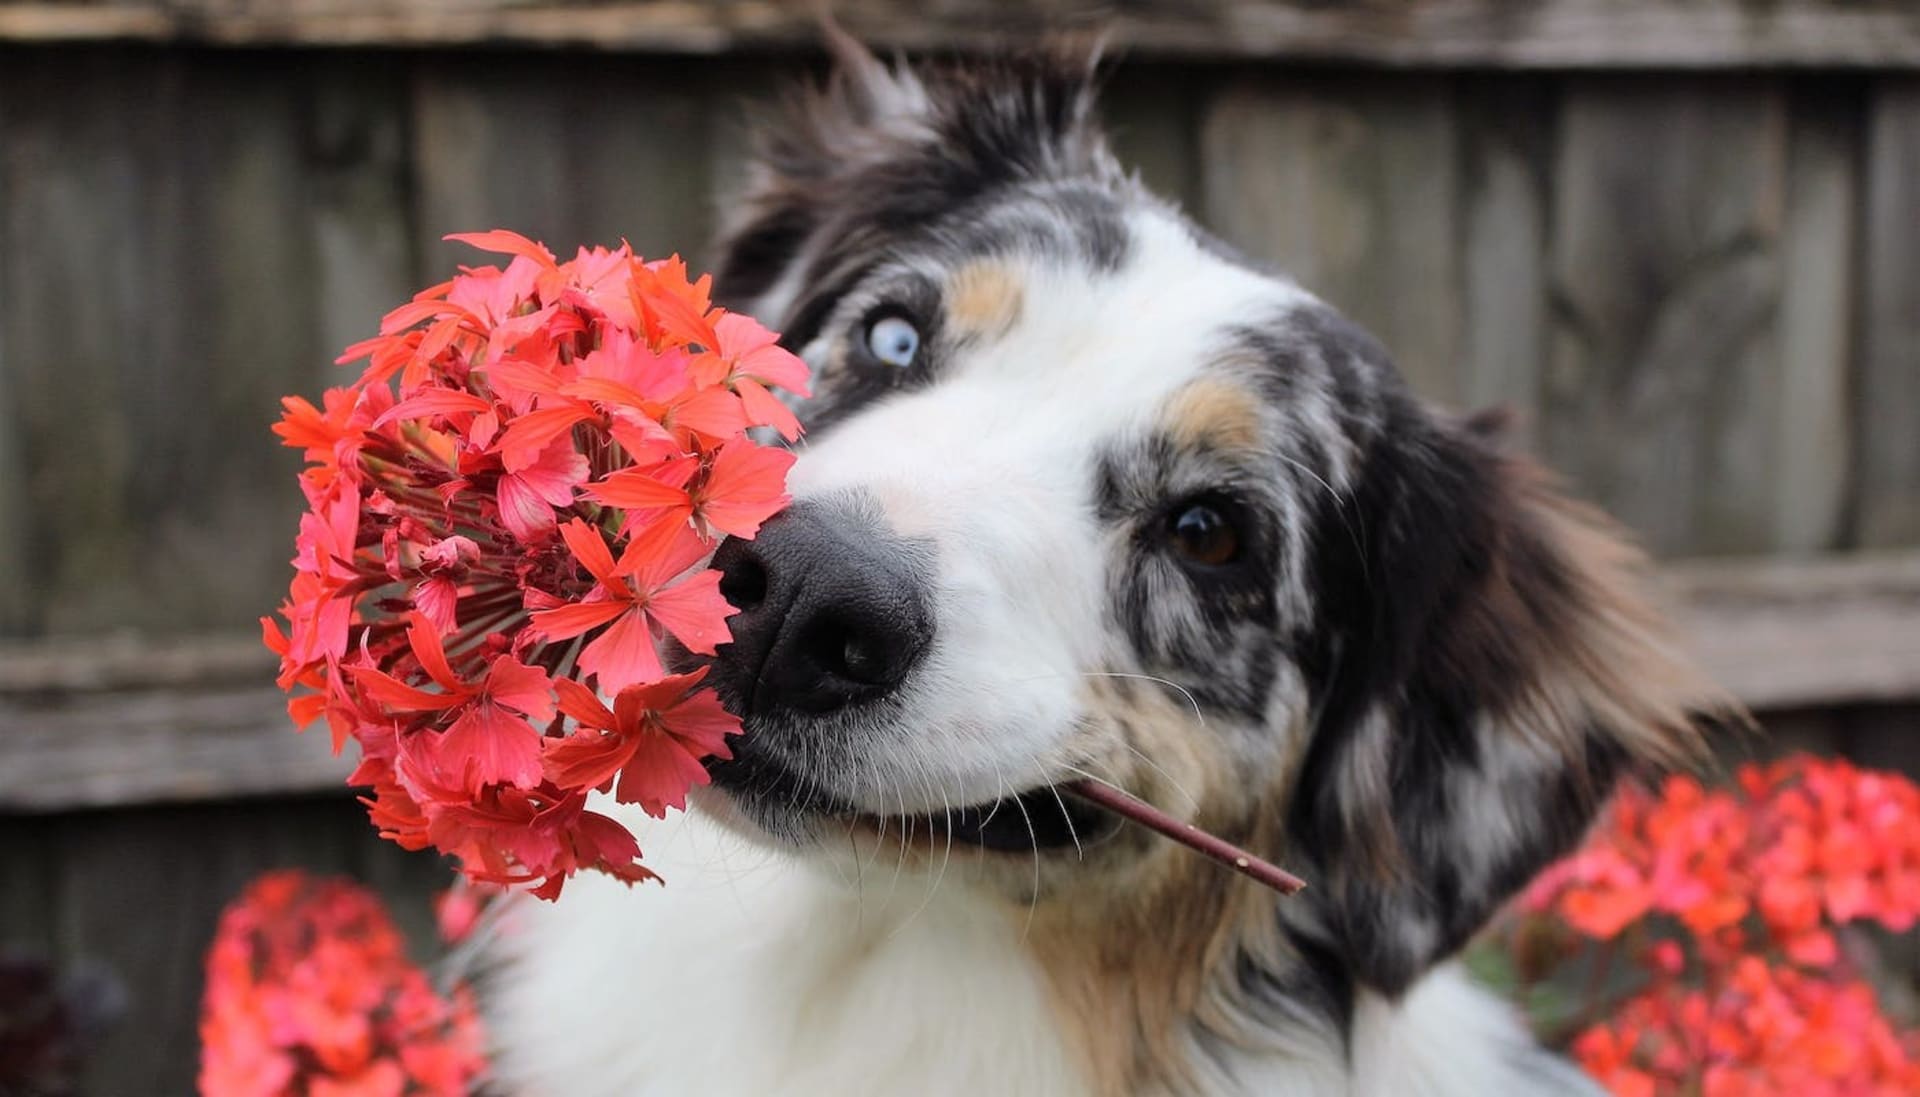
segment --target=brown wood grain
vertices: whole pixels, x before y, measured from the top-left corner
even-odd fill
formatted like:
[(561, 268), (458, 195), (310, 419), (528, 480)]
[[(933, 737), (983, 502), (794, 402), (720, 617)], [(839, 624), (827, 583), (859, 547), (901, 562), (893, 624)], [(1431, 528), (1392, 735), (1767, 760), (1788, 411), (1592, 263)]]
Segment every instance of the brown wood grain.
[(1149, 67), (1130, 67), (1117, 70), (1103, 91), (1101, 102), (1104, 120), (1118, 158), (1157, 194), (1179, 204), (1195, 216), (1201, 211), (1203, 157), (1200, 147), (1200, 117), (1219, 76), (1211, 70), (1186, 66), (1160, 65)]
[(22, 818), (0, 819), (0, 951), (42, 957), (51, 955), (54, 947), (52, 896), (54, 876), (53, 852), (55, 832), (51, 824), (42, 818)]
[[(1517, 67), (1827, 65), (1910, 67), (1920, 63), (1920, 16), (1900, 0), (1368, 0), (1333, 5), (1301, 0), (1145, 0), (1118, 6), (1107, 0), (954, 0), (931, 7), (899, 0), (836, 0), (833, 12), (852, 31), (887, 48), (982, 48), (1062, 27), (1107, 28), (1118, 47), (1154, 55), (1363, 61), (1377, 64)], [(776, 0), (573, 0), (120, 0), (17, 0), (0, 5), (0, 37), (34, 41), (131, 40), (246, 45), (526, 45), (708, 54), (726, 51), (807, 48), (819, 42), (812, 5)]]
[(1667, 567), (1662, 573), (1671, 595), (1667, 607), (1709, 672), (1748, 706), (1761, 711), (1904, 703), (1920, 699), (1920, 556), (1906, 553), (1804, 559), (1699, 561)]
[(324, 383), (339, 384), (349, 375), (325, 366), (338, 350), (376, 333), (380, 316), (432, 280), (423, 273), (412, 230), (411, 151), (408, 144), (410, 66), (387, 54), (342, 53), (313, 58), (303, 73), (306, 102), (304, 165), (309, 208), (302, 227), (311, 238), (317, 313), (317, 342), (324, 361), (313, 363)]
[[(49, 614), (50, 592), (86, 581), (126, 596), (124, 569), (134, 541), (126, 516), (118, 513), (132, 456), (126, 416), (117, 393), (116, 371), (136, 335), (140, 276), (139, 174), (133, 163), (138, 131), (154, 129), (154, 93), (141, 102), (119, 103), (114, 55), (99, 53), (61, 66), (54, 58), (17, 53), (0, 78), (5, 123), (0, 132), (0, 192), (5, 198), (0, 280), (8, 289), (0, 304), (0, 331), (4, 331), (11, 435), (20, 490), (8, 535), (27, 546), (8, 582), (25, 594), (26, 606), (12, 615), (15, 633), (37, 630)], [(74, 299), (86, 299), (97, 314), (93, 322), (72, 326), (53, 322)], [(69, 435), (72, 425), (91, 424), (85, 445)], [(82, 85), (69, 95), (61, 82), (68, 77)], [(157, 83), (160, 73), (149, 67), (149, 84)]]
[[(0, 525), (0, 637), (26, 633), (34, 611), (30, 539), (31, 527), (26, 519), (28, 494), (26, 449), (20, 426), (24, 418), (18, 407), (16, 370), (4, 323), (0, 323), (0, 515), (14, 516)], [(10, 251), (9, 219), (4, 216), (9, 190), (4, 154), (0, 151), (0, 255)], [(6, 97), (0, 95), (0, 150), (6, 149), (10, 111)], [(7, 298), (11, 277), (18, 277), (0, 262), (0, 299)], [(5, 64), (6, 54), (0, 51), (0, 64)]]
[(1859, 104), (1852, 88), (1823, 85), (1805, 89), (1794, 100), (1789, 127), (1787, 192), (1781, 249), (1782, 276), (1778, 354), (1778, 395), (1772, 418), (1753, 417), (1743, 425), (1756, 436), (1746, 441), (1747, 449), (1771, 455), (1770, 548), (1783, 553), (1806, 554), (1835, 550), (1845, 543), (1845, 512), (1852, 472), (1849, 439), (1854, 419), (1849, 405), (1856, 322), (1858, 234), (1857, 172), (1860, 150)]

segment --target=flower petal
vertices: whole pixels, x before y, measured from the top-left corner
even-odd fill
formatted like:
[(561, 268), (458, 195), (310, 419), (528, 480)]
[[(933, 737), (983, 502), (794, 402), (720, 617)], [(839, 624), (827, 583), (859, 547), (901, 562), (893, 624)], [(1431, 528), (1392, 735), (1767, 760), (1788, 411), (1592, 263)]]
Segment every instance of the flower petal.
[(630, 609), (630, 603), (619, 599), (571, 604), (552, 609), (535, 611), (531, 615), (532, 625), (544, 639), (550, 642), (568, 639), (613, 620)]
[(713, 654), (717, 645), (731, 639), (725, 620), (737, 612), (719, 592), (720, 574), (717, 570), (706, 570), (668, 588), (655, 592), (648, 598), (646, 612), (692, 652), (699, 654)]
[(601, 690), (612, 694), (632, 684), (657, 680), (664, 673), (644, 614), (636, 610), (622, 615), (601, 635), (590, 642), (580, 654), (578, 664), (584, 672), (595, 675)]

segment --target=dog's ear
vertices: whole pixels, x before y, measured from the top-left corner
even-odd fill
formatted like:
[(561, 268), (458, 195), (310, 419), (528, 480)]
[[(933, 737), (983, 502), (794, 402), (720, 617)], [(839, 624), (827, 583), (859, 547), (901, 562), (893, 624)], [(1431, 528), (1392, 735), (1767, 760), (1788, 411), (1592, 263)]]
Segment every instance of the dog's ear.
[(1359, 981), (1392, 994), (1460, 946), (1535, 873), (1578, 841), (1618, 775), (1687, 764), (1702, 756), (1702, 720), (1740, 718), (1736, 705), (1690, 665), (1644, 597), (1642, 558), (1601, 513), (1565, 498), (1537, 465), (1507, 451), (1484, 419), (1450, 421), (1396, 394), (1364, 453), (1345, 518), (1329, 515), (1318, 533), (1313, 588), (1321, 610), (1303, 663), (1316, 692), (1314, 735), (1292, 796), (1289, 831), (1297, 856), (1318, 867), (1319, 927)]
[(824, 33), (836, 67), (823, 85), (798, 87), (777, 113), (756, 124), (746, 186), (726, 204), (715, 287), (723, 302), (787, 329), (806, 292), (870, 260), (898, 235), (921, 230), (999, 184), (1073, 175), (1119, 173), (1092, 118), (1098, 50), (1089, 44), (1064, 42), (995, 57), (913, 67), (902, 61), (885, 63), (832, 25)]
[(924, 128), (928, 105), (926, 86), (903, 62), (886, 65), (836, 25), (828, 22), (822, 29), (834, 67), (823, 85), (797, 85), (773, 110), (753, 120), (747, 179), (724, 203), (716, 281), (721, 297), (731, 307), (753, 311), (768, 319), (777, 318), (786, 301), (769, 299), (783, 273), (796, 264), (801, 249), (830, 213), (837, 180), (862, 164), (888, 156)]

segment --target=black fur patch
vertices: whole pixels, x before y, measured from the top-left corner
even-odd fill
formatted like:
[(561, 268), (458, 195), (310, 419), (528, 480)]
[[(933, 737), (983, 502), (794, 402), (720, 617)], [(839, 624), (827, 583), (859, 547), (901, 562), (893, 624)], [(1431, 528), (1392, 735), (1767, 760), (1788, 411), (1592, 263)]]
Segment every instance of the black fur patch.
[[(1340, 883), (1319, 893), (1338, 949), (1362, 981), (1390, 994), (1400, 993), (1431, 965), (1460, 948), (1508, 895), (1577, 840), (1620, 766), (1620, 752), (1597, 734), (1587, 734), (1583, 751), (1514, 787), (1493, 787), (1488, 749), (1517, 749), (1486, 730), (1486, 720), (1505, 714), (1534, 675), (1535, 651), (1523, 650), (1506, 637), (1480, 636), (1493, 568), (1503, 568), (1504, 581), (1525, 583), (1537, 605), (1573, 604), (1561, 563), (1542, 543), (1506, 491), (1498, 457), (1478, 436), (1434, 417), (1396, 385), (1377, 386), (1369, 415), (1355, 433), (1363, 454), (1344, 517), (1336, 500), (1326, 499), (1312, 521), (1311, 580), (1316, 613), (1293, 641), (1318, 714), (1289, 815), (1290, 839)], [(1315, 334), (1337, 377), (1384, 373), (1388, 369), (1375, 344), (1336, 326), (1322, 325)], [(1461, 788), (1499, 796), (1522, 825), (1508, 846), (1506, 836), (1463, 834), (1458, 822)], [(1358, 783), (1347, 773), (1384, 762), (1381, 805), (1347, 803)], [(1361, 734), (1385, 735), (1384, 759), (1367, 755)], [(1480, 879), (1469, 880), (1462, 867), (1481, 861)], [(1386, 728), (1362, 733), (1370, 720)], [(1351, 372), (1339, 363), (1363, 359)]]
[[(1124, 531), (1122, 556), (1115, 561), (1109, 594), (1115, 620), (1147, 672), (1177, 680), (1201, 707), (1257, 723), (1263, 716), (1281, 654), (1277, 647), (1279, 608), (1275, 585), (1277, 546), (1285, 534), (1276, 515), (1276, 503), (1264, 489), (1276, 478), (1275, 469), (1222, 463), (1214, 455), (1183, 446), (1162, 433), (1110, 445), (1097, 460), (1094, 487), (1096, 513), (1107, 527)], [(1240, 556), (1228, 566), (1188, 566), (1169, 547), (1168, 524), (1187, 504), (1197, 501), (1228, 511), (1239, 532)]]

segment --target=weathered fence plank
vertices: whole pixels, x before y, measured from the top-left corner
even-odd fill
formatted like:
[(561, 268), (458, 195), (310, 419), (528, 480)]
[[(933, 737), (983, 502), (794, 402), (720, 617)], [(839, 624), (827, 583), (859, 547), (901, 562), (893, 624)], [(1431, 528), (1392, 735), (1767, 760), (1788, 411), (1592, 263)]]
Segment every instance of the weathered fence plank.
[(648, 256), (678, 251), (695, 259), (713, 232), (713, 180), (707, 142), (714, 109), (735, 95), (711, 69), (673, 65), (638, 67), (602, 58), (570, 63), (551, 58), (486, 57), (430, 60), (419, 71), (415, 92), (414, 161), (420, 185), (418, 236), (423, 263), (434, 277), (457, 262), (478, 262), (471, 251), (440, 242), (445, 233), (511, 227), (567, 253), (581, 243), (617, 244), (623, 237)]
[(1833, 557), (1816, 560), (1703, 561), (1667, 567), (1662, 573), (1671, 614), (1710, 674), (1750, 708), (1766, 711), (1911, 703), (1920, 695), (1920, 556), (1909, 553)]
[(1621, 80), (1590, 80), (1566, 88), (1554, 166), (1555, 210), (1549, 267), (1553, 308), (1541, 435), (1547, 457), (1663, 554), (1754, 551), (1770, 543), (1778, 452), (1766, 443), (1780, 413), (1779, 331), (1780, 239), (1784, 217), (1787, 109), (1779, 84), (1761, 80), (1667, 84), (1660, 89)]
[(1781, 253), (1782, 279), (1778, 362), (1779, 396), (1772, 419), (1755, 416), (1743, 425), (1756, 435), (1745, 442), (1748, 452), (1772, 454), (1771, 545), (1776, 551), (1801, 554), (1833, 550), (1842, 544), (1850, 465), (1848, 438), (1852, 417), (1848, 406), (1855, 313), (1856, 191), (1859, 151), (1858, 102), (1851, 89), (1827, 84), (1799, 88), (1790, 122), (1788, 179)]
[[(19, 516), (0, 525), (0, 636), (24, 634), (28, 630), (34, 602), (29, 561), (30, 547), (27, 517), (27, 469), (25, 445), (18, 424), (22, 421), (15, 392), (17, 368), (12, 361), (6, 324), (0, 320), (0, 514)], [(0, 255), (11, 251), (7, 216), (9, 186), (5, 152), (9, 117), (8, 98), (0, 95)], [(10, 272), (6, 263), (0, 263), (0, 301), (8, 296)], [(0, 50), (0, 66), (8, 66), (14, 51)]]
[(245, 622), (284, 578), (285, 547), (258, 535), (262, 528), (289, 528), (297, 499), (286, 490), (292, 460), (234, 460), (234, 429), (257, 429), (263, 455), (278, 394), (309, 389), (318, 373), (303, 217), (297, 100), (278, 67), (259, 63), (223, 66), (217, 74), (185, 65), (178, 56), (90, 51), (26, 56), (0, 74), (0, 97), (9, 101), (4, 142), (8, 294), (0, 307), (27, 491), (26, 506), (8, 516), (27, 528), (26, 581), (37, 600), (26, 631), (68, 632), (117, 627), (190, 630)]
[(284, 697), (270, 685), (139, 690), (60, 696), (47, 702), (0, 697), (0, 727), (6, 728), (6, 777), (0, 781), (0, 811), (41, 811), (149, 802), (217, 800), (338, 786), (351, 769), (354, 755), (334, 757), (325, 724), (296, 736), (287, 722)]
[(342, 54), (319, 57), (302, 77), (307, 99), (304, 151), (310, 207), (305, 228), (311, 235), (318, 300), (317, 337), (323, 360), (331, 360), (340, 349), (374, 334), (381, 316), (431, 280), (424, 278), (414, 248), (411, 218), (411, 163), (407, 134), (410, 87), (405, 66), (387, 55)]
[(1255, 256), (1272, 262), (1379, 336), (1415, 387), (1429, 397), (1457, 405), (1466, 391), (1457, 357), (1460, 341), (1457, 141), (1450, 83), (1437, 77), (1249, 79), (1224, 90), (1207, 109), (1202, 140), (1206, 221), (1226, 239)]
[[(153, 266), (138, 253), (141, 177), (132, 161), (140, 132), (158, 129), (152, 114), (158, 88), (130, 103), (122, 93), (117, 56), (98, 52), (72, 58), (16, 53), (0, 79), (6, 121), (0, 158), (7, 249), (0, 256), (7, 293), (0, 301), (0, 328), (6, 332), (7, 377), (25, 506), (10, 513), (8, 525), (27, 548), (11, 581), (31, 599), (16, 628), (32, 632), (49, 616), (44, 592), (89, 581), (124, 598), (132, 593), (123, 577), (134, 547), (122, 508), (127, 467), (132, 461), (126, 416), (113, 391), (127, 348), (140, 345), (138, 287), (141, 270)], [(73, 301), (86, 301), (90, 320), (77, 326), (52, 322)], [(148, 69), (149, 84), (157, 84), (160, 72)], [(88, 443), (74, 444), (81, 430)]]
[(38, 819), (17, 818), (0, 820), (0, 836), (6, 843), (0, 850), (0, 950), (43, 956), (53, 952), (53, 916), (51, 907), (54, 875), (52, 858), (53, 834), (52, 823)]
[[(1107, 27), (1118, 44), (1145, 53), (1186, 56), (1332, 59), (1395, 65), (1504, 66), (1742, 66), (1760, 64), (1913, 66), (1920, 63), (1920, 19), (1902, 0), (1779, 0), (1762, 4), (1734, 0), (1573, 0), (1359, 0), (1334, 5), (1306, 0), (1139, 0), (1118, 6), (1104, 0), (953, 0), (930, 6), (895, 0), (836, 0), (834, 14), (855, 33), (890, 48), (979, 49), (1066, 26)], [(705, 53), (810, 46), (819, 40), (813, 5), (772, 0), (570, 0), (298, 0), (18, 0), (0, 5), (0, 37), (42, 41), (121, 39), (249, 45), (433, 45), (512, 44)]]
[(1865, 274), (1859, 397), (1859, 444), (1858, 541), (1869, 546), (1911, 544), (1920, 539), (1920, 81), (1887, 81), (1877, 85), (1872, 95), (1867, 143), (1864, 222)]
[(1502, 403), (1518, 411), (1521, 438), (1531, 440), (1537, 427), (1542, 363), (1546, 356), (1546, 274), (1548, 187), (1546, 176), (1555, 101), (1554, 87), (1545, 79), (1500, 77), (1463, 81), (1459, 103), (1462, 238), (1456, 243), (1462, 267), (1461, 322), (1463, 328), (1457, 397), (1467, 409)]

